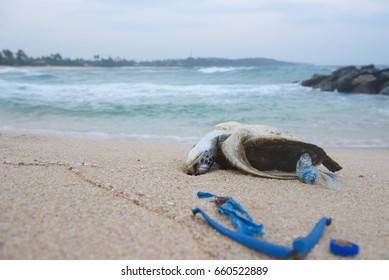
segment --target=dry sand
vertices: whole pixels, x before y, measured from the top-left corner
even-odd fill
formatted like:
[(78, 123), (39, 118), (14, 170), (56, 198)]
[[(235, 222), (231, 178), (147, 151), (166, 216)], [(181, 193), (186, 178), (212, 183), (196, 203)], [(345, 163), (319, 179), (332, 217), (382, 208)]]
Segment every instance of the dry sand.
[(338, 192), (293, 181), (283, 181), (259, 178), (229, 170), (215, 170), (203, 176), (190, 176), (183, 173), (182, 166), (191, 145), (158, 143), (146, 143), (118, 140), (86, 139), (56, 136), (0, 134), (0, 259), (273, 259), (244, 247), (213, 230), (200, 215), (194, 217), (191, 213), (191, 208), (200, 207), (221, 224), (230, 227), (229, 220), (217, 212), (214, 204), (196, 197), (197, 191), (206, 191), (221, 195), (228, 195), (240, 202), (256, 221), (264, 224), (265, 240), (278, 244), (290, 246), (294, 238), (306, 235), (322, 216), (332, 217), (333, 221), (307, 259), (342, 259), (331, 254), (328, 249), (331, 238), (345, 239), (360, 244), (360, 253), (355, 259), (389, 259), (389, 149), (327, 149), (328, 153), (345, 168), (339, 173), (342, 191)]

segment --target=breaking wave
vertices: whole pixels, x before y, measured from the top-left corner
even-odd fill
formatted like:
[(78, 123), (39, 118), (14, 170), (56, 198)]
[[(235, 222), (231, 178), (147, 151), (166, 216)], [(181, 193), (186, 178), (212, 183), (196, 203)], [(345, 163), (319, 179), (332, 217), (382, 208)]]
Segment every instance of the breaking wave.
[(32, 69), (4, 68), (0, 69), (0, 130), (31, 131), (43, 133), (60, 133), (76, 135), (111, 137), (141, 140), (155, 140), (185, 142), (195, 142), (211, 129), (215, 123), (232, 120), (248, 123), (265, 123), (289, 131), (302, 138), (324, 146), (389, 147), (389, 118), (389, 97), (378, 95), (352, 95), (319, 92), (291, 82), (297, 79), (301, 80), (310, 76), (315, 70), (306, 65), (295, 68), (285, 67), (262, 68), (254, 67), (162, 68), (92, 69)]

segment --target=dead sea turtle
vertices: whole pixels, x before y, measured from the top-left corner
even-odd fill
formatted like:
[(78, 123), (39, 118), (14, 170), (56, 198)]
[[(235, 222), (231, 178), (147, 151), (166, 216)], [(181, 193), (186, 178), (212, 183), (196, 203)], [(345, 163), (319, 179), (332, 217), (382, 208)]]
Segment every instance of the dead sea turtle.
[(213, 130), (203, 138), (189, 151), (187, 158), (185, 167), (188, 174), (194, 175), (203, 174), (209, 171), (214, 162), (218, 163), (222, 168), (231, 168), (240, 170), (253, 175), (270, 178), (281, 179), (296, 179), (296, 164), (302, 154), (307, 153), (311, 156), (314, 165), (318, 165), (322, 164), (328, 169), (333, 172), (343, 169), (339, 164), (329, 157), (323, 149), (313, 144), (302, 141), (290, 134), (273, 127), (265, 125), (249, 124), (241, 124), (236, 122), (218, 123)]

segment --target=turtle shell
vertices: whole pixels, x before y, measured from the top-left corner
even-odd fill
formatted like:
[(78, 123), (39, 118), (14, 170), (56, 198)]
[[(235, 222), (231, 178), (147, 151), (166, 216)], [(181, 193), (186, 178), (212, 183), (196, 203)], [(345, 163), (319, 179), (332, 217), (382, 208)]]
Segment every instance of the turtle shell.
[(327, 155), (323, 149), (313, 144), (303, 142), (296, 140), (281, 138), (272, 139), (262, 138), (258, 138), (254, 139), (251, 139), (243, 144), (248, 162), (256, 169), (265, 171), (270, 170), (276, 170), (288, 172), (292, 172), (296, 170), (296, 164), (302, 154), (307, 153), (311, 156), (314, 165), (319, 165), (323, 162)]
[[(322, 164), (330, 170), (334, 172), (340, 170), (341, 166), (329, 157), (321, 147), (301, 140), (288, 133), (272, 127), (263, 125), (237, 125), (231, 132), (231, 136), (227, 138), (224, 142), (219, 143), (219, 155), (216, 161), (223, 167), (231, 167), (245, 171), (254, 175), (262, 176), (270, 173), (264, 173), (259, 171), (272, 171), (274, 170), (286, 172), (295, 172), (297, 162), (303, 153), (308, 153), (311, 157), (314, 165), (318, 165)], [(288, 178), (292, 175), (285, 175), (284, 178)]]

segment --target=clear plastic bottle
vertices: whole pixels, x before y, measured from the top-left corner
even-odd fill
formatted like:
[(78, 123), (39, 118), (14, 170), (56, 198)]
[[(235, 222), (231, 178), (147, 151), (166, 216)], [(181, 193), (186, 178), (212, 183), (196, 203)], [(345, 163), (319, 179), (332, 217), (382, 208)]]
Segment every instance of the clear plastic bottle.
[(313, 166), (311, 157), (308, 153), (304, 153), (300, 158), (296, 166), (296, 173), (299, 178), (303, 182), (307, 184), (318, 185), (325, 187), (325, 188), (340, 191), (340, 185), (333, 174), (329, 173), (325, 173), (317, 169)]

